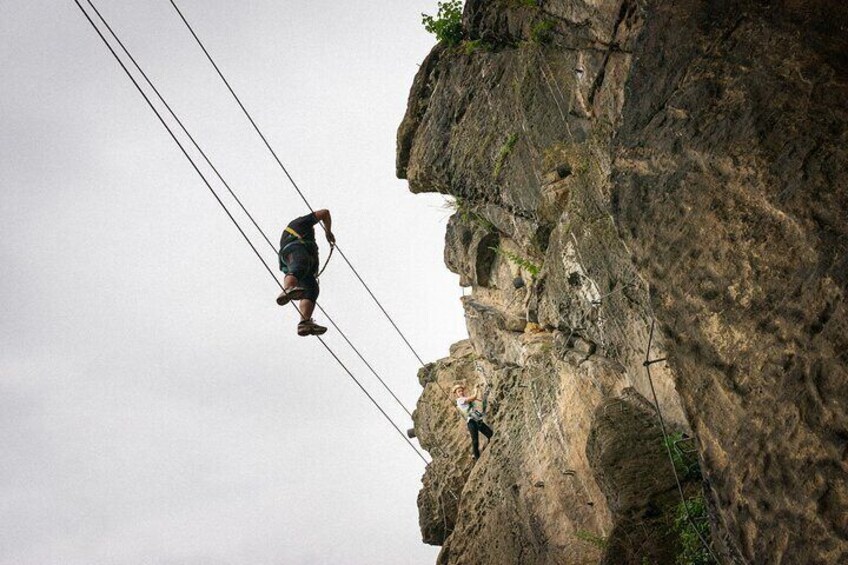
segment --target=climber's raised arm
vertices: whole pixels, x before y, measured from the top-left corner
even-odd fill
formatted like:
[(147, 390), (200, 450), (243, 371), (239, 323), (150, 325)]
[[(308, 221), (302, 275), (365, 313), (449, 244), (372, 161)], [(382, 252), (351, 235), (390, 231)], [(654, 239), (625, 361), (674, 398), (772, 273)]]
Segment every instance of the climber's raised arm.
[(328, 209), (322, 209), (314, 212), (315, 218), (322, 223), (325, 229), (327, 241), (332, 245), (336, 244), (335, 243), (335, 237), (332, 231), (332, 220), (330, 212)]

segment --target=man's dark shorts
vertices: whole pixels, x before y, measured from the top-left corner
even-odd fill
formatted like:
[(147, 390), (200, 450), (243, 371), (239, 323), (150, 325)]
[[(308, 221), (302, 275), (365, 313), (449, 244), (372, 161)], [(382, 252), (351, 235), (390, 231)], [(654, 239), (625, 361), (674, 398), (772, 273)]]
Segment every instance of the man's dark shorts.
[(287, 273), (296, 277), (298, 281), (298, 285), (306, 290), (303, 298), (308, 299), (313, 301), (317, 300), (319, 293), (319, 286), (318, 281), (315, 276), (318, 268), (318, 260), (305, 245), (299, 244), (294, 244), (288, 246), (285, 250), (284, 258), (287, 269)]

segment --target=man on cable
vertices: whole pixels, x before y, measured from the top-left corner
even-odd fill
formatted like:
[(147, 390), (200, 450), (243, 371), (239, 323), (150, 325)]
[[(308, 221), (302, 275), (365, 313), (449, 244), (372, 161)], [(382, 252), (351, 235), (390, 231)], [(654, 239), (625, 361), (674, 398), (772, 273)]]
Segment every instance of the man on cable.
[(327, 240), (331, 247), (335, 245), (335, 238), (331, 230), (331, 216), (329, 210), (323, 209), (295, 219), (290, 222), (282, 233), (279, 252), (280, 270), (285, 273), (284, 289), (277, 299), (278, 305), (284, 305), (293, 300), (298, 300), (301, 319), (296, 329), (299, 336), (320, 335), (326, 332), (327, 328), (317, 324), (311, 317), (319, 294), (319, 286), (317, 276), (319, 267), (318, 246), (315, 240), (315, 224), (322, 221)]

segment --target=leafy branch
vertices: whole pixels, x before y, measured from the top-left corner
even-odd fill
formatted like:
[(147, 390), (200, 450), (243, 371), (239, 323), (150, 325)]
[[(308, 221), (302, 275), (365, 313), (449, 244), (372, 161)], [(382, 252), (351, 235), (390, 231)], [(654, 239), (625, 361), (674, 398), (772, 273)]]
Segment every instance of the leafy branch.
[(427, 31), (434, 34), (439, 42), (451, 46), (457, 45), (463, 39), (463, 34), (461, 21), (462, 9), (462, 0), (447, 0), (444, 2), (438, 2), (438, 11), (436, 16), (427, 15), (422, 13), (422, 23)]
[(541, 269), (541, 265), (538, 265), (529, 260), (514, 253), (506, 250), (499, 246), (489, 248), (497, 254), (502, 256), (514, 264), (523, 269), (534, 277), (538, 275)]

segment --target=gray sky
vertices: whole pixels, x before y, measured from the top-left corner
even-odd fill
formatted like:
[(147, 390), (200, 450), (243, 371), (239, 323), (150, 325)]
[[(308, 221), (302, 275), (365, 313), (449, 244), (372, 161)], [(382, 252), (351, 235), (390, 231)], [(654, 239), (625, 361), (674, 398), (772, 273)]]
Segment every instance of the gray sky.
[[(297, 338), (294, 313), (274, 305), (277, 289), (72, 2), (0, 2), (0, 259), (3, 265), (0, 292), (0, 564), (246, 563), (363, 564), (432, 563), (436, 550), (420, 543), (415, 499), (424, 467), (315, 339)], [(441, 263), (446, 211), (439, 196), (412, 196), (394, 175), (395, 134), (415, 71), (434, 41), (420, 26), (420, 12), (435, 10), (431, 1), (181, 1), (180, 5), (312, 203), (332, 210), (338, 241), (426, 361), (446, 356), (449, 344), (465, 336), (456, 278)], [(97, 4), (275, 242), (285, 221), (307, 212), (165, 0), (103, 0)], [(417, 363), (339, 258), (334, 257), (322, 281), (322, 303), (411, 409), (418, 395)], [(410, 422), (336, 334), (326, 338), (404, 429)]]

